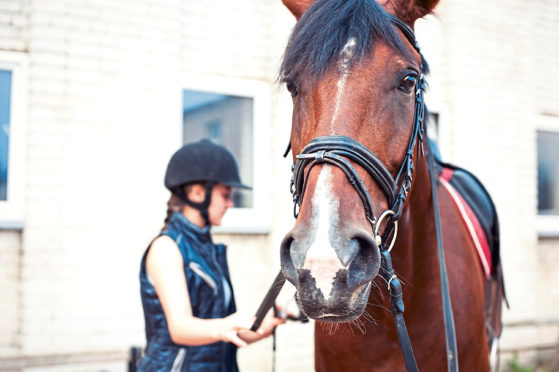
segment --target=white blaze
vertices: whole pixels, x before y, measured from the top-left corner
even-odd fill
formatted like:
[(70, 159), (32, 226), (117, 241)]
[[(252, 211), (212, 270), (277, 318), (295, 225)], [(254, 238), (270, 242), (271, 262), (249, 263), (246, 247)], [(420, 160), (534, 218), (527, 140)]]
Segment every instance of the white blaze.
[(340, 56), (337, 63), (338, 71), (340, 75), (340, 78), (337, 83), (337, 88), (338, 88), (335, 101), (335, 106), (333, 115), (331, 119), (331, 123), (330, 127), (331, 131), (331, 134), (334, 134), (334, 125), (337, 118), (341, 100), (344, 94), (345, 90), (346, 83), (350, 72), (350, 66), (349, 62), (354, 53), (354, 49), (356, 42), (355, 38), (351, 37), (349, 39), (340, 53)]
[[(310, 235), (316, 237), (306, 254), (303, 268), (308, 269), (315, 280), (317, 288), (321, 291), (325, 299), (329, 299), (333, 286), (334, 280), (339, 270), (346, 268), (342, 264), (330, 242), (329, 236), (330, 226), (337, 226), (339, 202), (333, 197), (332, 188), (332, 174), (330, 166), (324, 165), (318, 178), (312, 201), (313, 215)], [(337, 66), (340, 77), (337, 83), (337, 90), (333, 115), (330, 124), (330, 134), (334, 135), (334, 126), (338, 116), (341, 102), (344, 95), (347, 79), (350, 73), (350, 61), (354, 53), (356, 41), (352, 36), (347, 42), (340, 53)]]
[(313, 215), (310, 234), (315, 236), (315, 240), (307, 252), (303, 268), (309, 270), (311, 275), (315, 279), (317, 288), (321, 291), (325, 299), (329, 299), (332, 289), (334, 280), (338, 271), (344, 268), (330, 242), (329, 235), (330, 228), (337, 225), (339, 202), (332, 197), (332, 177), (331, 166), (325, 165), (322, 169), (317, 181), (317, 183), (312, 200)]

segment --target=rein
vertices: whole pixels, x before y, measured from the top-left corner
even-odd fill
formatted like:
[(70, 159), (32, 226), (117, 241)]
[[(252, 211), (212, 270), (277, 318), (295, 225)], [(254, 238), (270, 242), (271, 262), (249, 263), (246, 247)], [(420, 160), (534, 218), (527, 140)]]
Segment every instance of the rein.
[[(399, 341), (407, 371), (418, 371), (417, 365), (403, 316), (404, 307), (401, 283), (393, 270), (390, 252), (396, 239), (398, 224), (407, 195), (410, 190), (414, 171), (413, 152), (417, 148), (417, 155), (424, 154), (423, 144), (427, 142), (427, 157), (435, 217), (445, 330), (448, 371), (458, 371), (458, 360), (455, 331), (442, 241), (442, 233), (436, 188), (437, 182), (434, 171), (433, 158), (429, 143), (425, 139), (425, 129), (424, 119), (425, 109), (423, 97), (425, 83), (423, 73), (416, 81), (415, 92), (414, 116), (412, 130), (404, 158), (395, 179), (377, 156), (361, 144), (350, 137), (342, 136), (326, 136), (314, 138), (305, 146), (292, 168), (293, 173), (290, 189), (293, 196), (295, 218), (297, 218), (311, 169), (317, 165), (326, 163), (337, 167), (342, 170), (358, 194), (364, 207), (366, 217), (370, 224), (381, 255), (381, 267), (380, 274), (387, 284), (390, 296), (391, 308), (395, 321)], [(371, 197), (365, 185), (350, 160), (362, 167), (375, 181), (385, 193), (389, 208), (376, 218)], [(285, 279), (280, 271), (273, 284), (257, 312), (255, 321), (251, 330), (257, 330), (268, 310), (272, 307)], [(413, 30), (406, 24), (396, 17), (389, 15), (390, 19), (394, 26), (401, 30), (413, 47), (420, 53)], [(383, 233), (379, 235), (379, 227), (386, 218), (386, 223)]]

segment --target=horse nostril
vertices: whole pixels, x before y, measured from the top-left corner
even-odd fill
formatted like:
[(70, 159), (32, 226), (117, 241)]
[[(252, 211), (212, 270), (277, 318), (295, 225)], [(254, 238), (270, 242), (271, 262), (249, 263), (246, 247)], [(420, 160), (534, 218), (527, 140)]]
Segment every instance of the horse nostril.
[(280, 256), (282, 271), (285, 277), (293, 284), (296, 277), (296, 271), (292, 257), (292, 245), (294, 244), (295, 240), (292, 235), (287, 235), (281, 243), (280, 248)]
[(380, 252), (373, 238), (367, 234), (363, 234), (359, 233), (352, 238), (348, 247), (348, 252), (352, 251), (353, 253), (348, 262), (350, 266), (348, 268), (352, 273), (352, 280), (359, 282), (371, 280), (373, 278), (377, 275), (380, 265)]
[(347, 267), (353, 258), (354, 259), (356, 255), (359, 251), (362, 244), (361, 239), (359, 238), (353, 238), (349, 240), (349, 242), (340, 256), (340, 260), (343, 266)]
[(294, 239), (291, 235), (287, 235), (282, 241), (280, 245), (280, 253), (281, 261), (283, 262), (286, 260), (291, 260), (290, 256), (291, 246), (294, 240)]

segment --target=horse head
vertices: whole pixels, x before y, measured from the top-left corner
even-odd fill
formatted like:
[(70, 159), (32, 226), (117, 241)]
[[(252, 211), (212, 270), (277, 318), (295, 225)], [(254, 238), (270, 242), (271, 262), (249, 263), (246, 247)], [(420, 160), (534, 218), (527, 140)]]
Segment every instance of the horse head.
[(282, 0), (298, 20), (287, 46), (279, 76), (293, 96), (293, 109), (291, 143), (294, 163), (293, 193), (298, 207), (296, 223), (283, 240), (281, 248), (282, 269), (285, 276), (296, 287), (301, 308), (309, 317), (324, 321), (350, 321), (360, 316), (365, 309), (372, 281), (379, 273), (381, 262), (380, 249), (389, 247), (396, 237), (396, 225), (392, 220), (401, 215), (405, 198), (412, 187), (414, 166), (417, 162), (423, 134), (422, 107), (423, 76), (427, 68), (414, 42), (412, 28), (416, 19), (429, 13), (438, 1), (391, 0), (380, 4), (372, 0)]

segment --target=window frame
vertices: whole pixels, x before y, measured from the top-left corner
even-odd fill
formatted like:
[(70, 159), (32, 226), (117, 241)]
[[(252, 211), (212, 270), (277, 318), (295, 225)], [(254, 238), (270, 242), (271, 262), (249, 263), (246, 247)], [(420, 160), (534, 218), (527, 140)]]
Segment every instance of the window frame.
[(429, 113), (430, 114), (435, 114), (438, 116), (437, 137), (437, 144), (441, 157), (444, 162), (452, 162), (452, 158), (453, 154), (451, 150), (452, 149), (451, 142), (451, 136), (450, 127), (447, 121), (448, 117), (448, 110), (446, 106), (436, 99), (439, 98), (435, 96), (428, 98), (432, 101), (426, 102)]
[[(559, 238), (559, 215), (540, 215), (538, 208), (538, 201), (536, 196), (536, 229), (539, 238)], [(536, 127), (536, 138), (537, 136), (537, 132), (541, 131), (555, 133), (559, 135), (559, 116), (553, 115), (540, 115)], [(535, 138), (536, 147), (535, 151), (536, 161), (536, 189), (537, 187), (538, 177), (537, 172), (538, 154), (537, 142)]]
[(190, 90), (249, 98), (253, 100), (253, 157), (252, 161), (253, 173), (253, 181), (241, 180), (251, 186), (253, 198), (252, 208), (231, 208), (225, 215), (220, 226), (212, 227), (212, 233), (249, 234), (266, 234), (270, 232), (270, 156), (269, 147), (270, 143), (271, 99), (270, 84), (263, 81), (202, 74), (184, 73), (180, 90), (181, 103), (180, 128), (180, 140), (182, 146), (183, 131), (182, 112), (183, 108), (182, 101), (183, 90)]
[(23, 229), (24, 221), (24, 195), (25, 185), (24, 181), (25, 173), (25, 130), (27, 118), (26, 116), (27, 98), (27, 55), (24, 53), (0, 51), (0, 69), (11, 71), (11, 84), (10, 125), (8, 159), (8, 178), (7, 187), (8, 197), (6, 201), (0, 201), (0, 230), (4, 229), (17, 230)]

